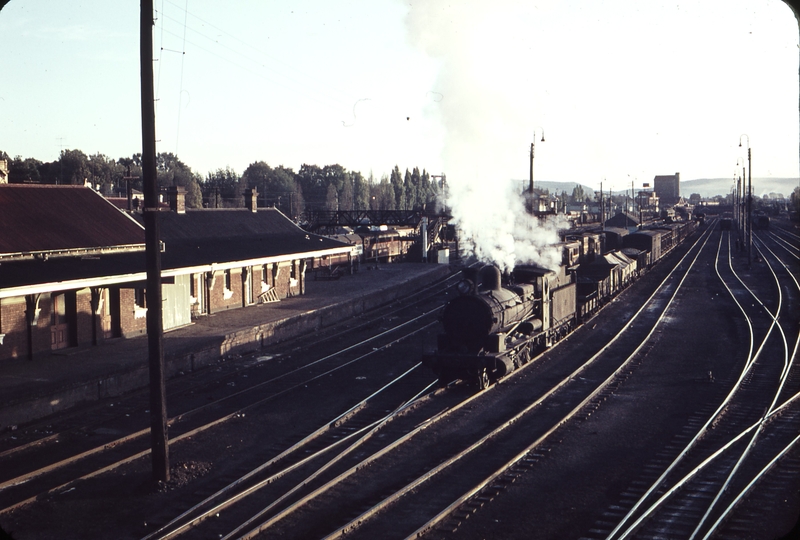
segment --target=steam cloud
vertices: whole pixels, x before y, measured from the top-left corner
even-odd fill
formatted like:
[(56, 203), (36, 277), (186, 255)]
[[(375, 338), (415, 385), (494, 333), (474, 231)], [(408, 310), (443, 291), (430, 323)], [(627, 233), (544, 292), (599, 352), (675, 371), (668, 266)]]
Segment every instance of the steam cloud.
[[(443, 161), (449, 189), (448, 205), (460, 230), (462, 244), (469, 247), (480, 260), (497, 264), (503, 270), (510, 270), (516, 264), (536, 263), (547, 268), (556, 268), (561, 260), (560, 250), (552, 245), (559, 241), (556, 222), (541, 224), (526, 213), (521, 195), (523, 182), (512, 183), (510, 179), (528, 172), (528, 149), (536, 128), (531, 111), (512, 106), (519, 99), (509, 99), (512, 94), (517, 97), (531, 82), (502, 67), (508, 65), (497, 61), (501, 54), (505, 58), (519, 47), (511, 30), (504, 2), (460, 2), (430, 1), (414, 4), (407, 17), (406, 24), (410, 41), (441, 64), (434, 90), (443, 97), (429, 105), (429, 112), (439, 116), (445, 131)], [(487, 41), (481, 35), (509, 35), (507, 42)], [(487, 31), (488, 27), (507, 28), (506, 33)]]

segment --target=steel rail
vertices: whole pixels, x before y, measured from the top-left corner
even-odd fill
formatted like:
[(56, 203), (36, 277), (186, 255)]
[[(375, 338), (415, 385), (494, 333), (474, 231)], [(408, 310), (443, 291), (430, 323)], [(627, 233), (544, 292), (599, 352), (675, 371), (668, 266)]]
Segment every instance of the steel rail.
[[(0, 452), (0, 459), (4, 458), (34, 447), (57, 441), (62, 437), (77, 430), (86, 428), (87, 424), (83, 424), (77, 427), (55, 433), (12, 447)], [(442, 286), (448, 282), (457, 278), (462, 273), (459, 271), (424, 287), (403, 298), (401, 302)], [(388, 312), (382, 312), (380, 318), (386, 319), (397, 313), (414, 306), (419, 301), (415, 301)], [(111, 441), (105, 444), (115, 445), (128, 440), (130, 436), (138, 437), (147, 434), (150, 430), (143, 430), (129, 435), (121, 439)], [(375, 322), (375, 320), (371, 320), (349, 328), (348, 333), (357, 330)], [(203, 384), (184, 388), (173, 395), (181, 395), (205, 385)], [(226, 378), (251, 368), (253, 366), (247, 366), (225, 374)], [(301, 350), (309, 346), (309, 342), (304, 342), (302, 346), (296, 347), (293, 351)], [(146, 389), (135, 391), (130, 394), (144, 393)], [(172, 422), (180, 418), (179, 414), (168, 421)], [(445, 290), (451, 288), (454, 284), (446, 285)], [(100, 422), (106, 422), (110, 419), (104, 419)], [(194, 412), (188, 410), (186, 414)], [(0, 484), (1, 491), (4, 484)], [(88, 424), (90, 426), (95, 424)]]
[[(755, 484), (772, 466), (777, 460), (787, 452), (798, 441), (799, 436), (775, 457), (758, 473), (754, 477), (726, 508), (714, 523), (704, 537), (704, 540), (709, 538), (717, 529), (727, 515), (731, 512), (734, 507)], [(782, 391), (783, 386), (788, 378), (788, 374), (797, 357), (798, 349), (800, 346), (800, 332), (798, 334), (792, 354), (787, 366), (781, 376), (781, 387), (776, 394), (776, 402)], [(800, 285), (794, 275), (786, 265), (768, 245), (759, 237), (758, 242), (780, 263), (789, 274), (795, 284), (795, 288), (800, 292)], [(768, 414), (775, 410), (775, 401), (768, 412)], [(760, 247), (756, 244), (757, 249), (763, 254)], [(796, 394), (792, 400), (800, 396), (800, 394)], [(770, 264), (770, 269), (774, 272)]]
[[(784, 386), (792, 361), (789, 357), (789, 346), (782, 325), (778, 324), (778, 318), (783, 302), (783, 296), (778, 277), (770, 263), (766, 259), (762, 250), (756, 242), (755, 247), (767, 264), (777, 286), (778, 298), (778, 305), (774, 314), (769, 311), (763, 303), (759, 302), (773, 321), (771, 328), (776, 324), (782, 338), (784, 347), (784, 367), (779, 377), (779, 384), (771, 402), (766, 409), (757, 429), (753, 433), (746, 447), (729, 473), (725, 481), (710, 504), (700, 521), (690, 536), (690, 540), (695, 538), (728, 487), (754, 447), (764, 427), (768, 413), (774, 408)], [(759, 300), (753, 292), (748, 288), (753, 298)]]
[[(407, 540), (413, 539), (428, 531), (447, 517), (450, 513), (493, 481), (540, 444), (558, 428), (562, 426), (577, 414), (601, 392), (607, 388), (647, 343), (655, 332), (659, 324), (663, 320), (682, 285), (710, 237), (709, 228), (676, 264), (664, 279), (661, 284), (643, 304), (630, 320), (628, 324), (604, 347), (589, 359), (586, 363), (557, 385), (559, 387), (565, 384), (598, 358), (610, 345), (632, 326), (633, 322), (649, 305), (653, 299), (665, 286), (672, 276), (681, 266), (694, 248), (703, 240), (697, 252), (672, 293), (659, 318), (642, 341), (621, 365), (577, 406), (560, 420), (545, 434), (486, 479), (471, 489), (407, 537)], [(326, 540), (334, 538), (344, 533), (344, 529), (340, 529), (333, 534), (328, 536)], [(539, 403), (556, 389), (556, 387), (529, 407), (531, 408)], [(367, 517), (366, 513), (350, 522), (350, 526)], [(407, 490), (413, 489), (414, 485)]]
[(290, 472), (308, 463), (354, 438), (395, 417), (406, 410), (410, 405), (416, 403), (430, 387), (439, 381), (435, 381), (390, 413), (329, 445), (305, 457), (301, 460), (271, 475), (267, 478), (221, 502), (179, 527), (164, 534), (162, 534), (170, 528), (219, 497), (229, 492), (254, 476), (303, 448), (345, 418), (350, 419), (354, 413), (363, 408), (367, 403), (422, 365), (419, 363), (414, 366), (363, 400), (358, 404), (324, 424), (319, 428), (285, 451), (252, 470), (237, 480), (222, 488), (155, 531), (142, 538), (142, 540), (149, 540), (155, 537), (165, 540), (179, 535), (211, 515), (224, 509)]
[(678, 464), (689, 452), (699, 440), (716, 418), (724, 409), (732, 398), (735, 391), (739, 387), (749, 371), (753, 357), (754, 341), (754, 333), (751, 321), (744, 308), (721, 277), (718, 266), (722, 244), (722, 235), (717, 246), (717, 254), (715, 258), (715, 270), (720, 280), (743, 315), (748, 325), (750, 338), (750, 347), (745, 362), (745, 366), (734, 386), (716, 410), (712, 413), (708, 419), (670, 465), (660, 475), (620, 521), (606, 538), (610, 540), (622, 529), (635, 513), (656, 490)]
[[(335, 478), (312, 492), (257, 527), (239, 538), (251, 538), (304, 504), (339, 483), (359, 470), (373, 462), (410, 439), (414, 436), (437, 422), (467, 406), (487, 392), (492, 390), (496, 386), (491, 386), (484, 391), (474, 394), (457, 405), (442, 411), (418, 424), (413, 430), (405, 434), (376, 453), (366, 458), (358, 464), (345, 471)], [(228, 534), (223, 540), (232, 537)]]
[[(770, 235), (776, 242), (779, 245), (788, 253), (796, 259), (800, 259), (800, 255), (795, 252), (800, 252), (800, 247), (787, 241), (779, 235), (774, 233), (770, 231)], [(794, 252), (790, 250), (796, 251)]]
[[(454, 456), (378, 504), (343, 527), (332, 533), (327, 538), (334, 538), (347, 532), (382, 508), (399, 498), (436, 474), (440, 472), (489, 440), (507, 427), (515, 423), (525, 414), (536, 407), (562, 387), (572, 380), (592, 363), (621, 336), (621, 332), (584, 364), (524, 410), (491, 433), (487, 435), (466, 450)], [(618, 374), (646, 343), (646, 338), (621, 366), (597, 389), (587, 397), (585, 402), (577, 407), (576, 412), (592, 399)], [(659, 291), (658, 288), (631, 319), (630, 323), (625, 328), (629, 328), (633, 322), (645, 309)], [(247, 533), (241, 538), (249, 538), (265, 529), (277, 520), (274, 519)], [(664, 280), (663, 284), (677, 270), (677, 265)], [(555, 425), (550, 431), (557, 429), (566, 419)], [(655, 329), (654, 327), (647, 336), (651, 336)], [(668, 306), (666, 306), (661, 317), (666, 313)], [(515, 371), (510, 377), (514, 376), (520, 371)], [(686, 259), (687, 253), (680, 262)]]
[[(304, 386), (313, 381), (319, 379), (384, 350), (407, 338), (412, 336), (436, 323), (431, 322), (421, 328), (370, 351), (358, 357), (306, 380), (263, 398), (207, 423), (186, 433), (170, 438), (169, 445), (175, 444), (187, 438), (212, 428), (241, 414), (291, 391)], [(131, 462), (150, 453), (150, 449), (137, 453), (97, 470), (51, 488), (46, 491), (4, 508), (0, 509), (0, 516), (28, 503), (33, 502), (43, 495), (56, 493), (78, 481), (93, 477)], [(6, 484), (13, 485), (26, 482), (32, 478), (70, 464), (79, 460), (74, 458), (69, 458), (49, 467), (47, 471), (39, 473), (37, 470), (17, 478), (24, 478), (24, 480), (11, 484), (15, 479), (6, 482)], [(80, 454), (79, 459), (84, 459), (90, 455), (96, 454), (114, 446), (116, 441)], [(437, 308), (419, 316), (381, 334), (384, 335), (434, 312), (441, 308)], [(127, 436), (125, 443), (150, 432), (148, 429)], [(261, 383), (244, 391), (237, 392), (236, 396), (264, 384)], [(232, 397), (227, 396), (213, 403), (217, 404)], [(177, 416), (169, 422), (170, 426), (178, 420)], [(207, 408), (207, 404), (196, 409), (196, 411)], [(283, 377), (281, 376), (267, 382), (273, 382)], [(315, 365), (322, 360), (318, 360), (309, 365)], [(323, 359), (328, 359), (336, 355), (329, 355)], [(300, 368), (292, 371), (298, 372)]]
[[(710, 455), (698, 465), (689, 473), (671, 488), (664, 493), (648, 510), (648, 513), (641, 516), (634, 525), (638, 526), (648, 516), (650, 512), (654, 511), (674, 493), (680, 489), (707, 466), (717, 458), (724, 454), (725, 451), (739, 441), (750, 432), (756, 429), (760, 423), (760, 419), (743, 430), (722, 447)], [(800, 393), (798, 393), (770, 414), (770, 417), (778, 413), (784, 408), (800, 397)]]
[[(246, 394), (317, 364), (335, 357), (400, 329), (409, 324), (427, 316), (442, 308), (436, 308), (395, 327), (334, 353), (283, 374), (221, 398), (170, 418), (168, 422), (169, 427), (192, 416), (235, 397)], [(112, 447), (129, 442), (149, 434), (151, 428), (146, 428), (106, 443), (102, 445), (41, 468), (0, 483), (0, 490), (24, 483), (30, 480), (99, 453), (103, 452)], [(222, 418), (228, 419), (266, 401), (270, 400), (298, 387), (309, 383), (389, 347), (385, 345), (316, 376), (281, 391), (276, 394), (261, 399)], [(0, 509), (0, 515), (9, 509)], [(389, 346), (395, 344), (396, 340), (391, 342)], [(406, 337), (414, 335), (416, 331)], [(429, 323), (429, 327), (435, 323)]]
[[(751, 320), (731, 289), (720, 274), (718, 264), (720, 258), (719, 254), (723, 240), (721, 235), (718, 247), (715, 268), (717, 275), (744, 316), (750, 329), (750, 350), (747, 360), (739, 378), (723, 401), (697, 433), (687, 444), (683, 450), (643, 495), (609, 535), (609, 539), (613, 538), (640, 507), (664, 481), (668, 475), (688, 454), (694, 447), (701, 437), (708, 431), (709, 427), (732, 400), (746, 376), (754, 366), (764, 348), (769, 335), (776, 324), (776, 319), (736, 273), (733, 269), (730, 253), (730, 235), (728, 235), (728, 262), (733, 275), (770, 315), (773, 320), (769, 331), (762, 341), (757, 351), (753, 355), (754, 335)], [(646, 512), (641, 516), (618, 537), (622, 539), (633, 533), (644, 522), (644, 518), (648, 517), (667, 500), (667, 496), (662, 496), (648, 508)], [(691, 478), (703, 468), (699, 467), (690, 473)], [(683, 479), (678, 481), (678, 485), (683, 486), (685, 483)], [(734, 440), (738, 441), (745, 434), (741, 434)], [(675, 490), (669, 490), (667, 494), (672, 494)]]

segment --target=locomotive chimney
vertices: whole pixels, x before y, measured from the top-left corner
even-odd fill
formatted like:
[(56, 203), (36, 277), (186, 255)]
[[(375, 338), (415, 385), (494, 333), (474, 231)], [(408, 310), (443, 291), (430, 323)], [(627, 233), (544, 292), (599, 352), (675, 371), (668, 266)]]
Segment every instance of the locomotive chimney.
[(493, 265), (487, 265), (481, 269), (480, 273), (481, 283), (481, 288), (485, 290), (497, 290), (501, 289), (501, 274), (499, 268)]

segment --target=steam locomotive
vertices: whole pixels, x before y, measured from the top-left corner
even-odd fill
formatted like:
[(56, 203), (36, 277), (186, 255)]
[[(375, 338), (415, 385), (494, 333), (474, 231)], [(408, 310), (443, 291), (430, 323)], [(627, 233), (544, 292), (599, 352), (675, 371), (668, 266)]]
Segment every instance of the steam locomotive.
[[(445, 306), (441, 319), (443, 331), (437, 336), (437, 351), (422, 356), (422, 363), (436, 374), (443, 386), (455, 379), (473, 382), (482, 389), (528, 362), (538, 354), (566, 336), (580, 324), (589, 318), (640, 275), (661, 260), (677, 246), (696, 232), (699, 224), (695, 221), (677, 223), (658, 224), (622, 237), (622, 251), (600, 249), (595, 253), (589, 253), (584, 246), (604, 242), (605, 232), (589, 230), (569, 235), (578, 238), (573, 244), (565, 243), (562, 263), (557, 269), (551, 270), (533, 265), (519, 265), (503, 280), (498, 268), (491, 265), (464, 270), (464, 278), (458, 285), (459, 295)], [(579, 258), (572, 257), (572, 244), (585, 248)]]
[(443, 385), (456, 378), (474, 382), (482, 389), (528, 362), (531, 358), (574, 329), (577, 323), (576, 298), (576, 285), (572, 276), (565, 274), (562, 266), (558, 272), (535, 266), (517, 266), (509, 277), (507, 286), (503, 286), (499, 269), (491, 265), (465, 270), (465, 277), (458, 285), (459, 296), (447, 303), (441, 318), (443, 330), (438, 336), (437, 352), (423, 356), (422, 362), (437, 375)]

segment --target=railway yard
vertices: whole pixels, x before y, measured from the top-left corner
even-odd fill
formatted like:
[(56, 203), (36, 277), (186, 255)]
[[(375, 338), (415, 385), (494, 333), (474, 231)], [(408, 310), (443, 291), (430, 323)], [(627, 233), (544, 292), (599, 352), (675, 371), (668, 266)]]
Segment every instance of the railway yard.
[[(413, 264), (413, 289), (398, 276), (405, 264), (309, 285), (309, 294), (355, 296), (371, 288), (385, 302), (359, 300), (360, 309), (342, 308), (336, 324), (264, 347), (231, 354), (209, 366), (171, 378), (168, 385), (171, 480), (153, 489), (151, 478), (148, 397), (143, 389), (80, 405), (38, 420), (32, 419), (0, 433), (0, 527), (17, 539), (164, 538), (528, 538), (690, 538), (771, 539), (790, 534), (800, 510), (800, 373), (795, 361), (800, 337), (800, 235), (785, 222), (753, 233), (752, 258), (737, 248), (735, 230), (724, 230), (710, 217), (621, 292), (588, 315), (573, 332), (479, 392), (473, 380), (439, 380), (420, 360), (436, 349), (443, 305), (459, 295), (460, 268)], [(377, 285), (397, 287), (407, 287), (392, 299)], [(305, 318), (316, 308), (292, 298)]]

